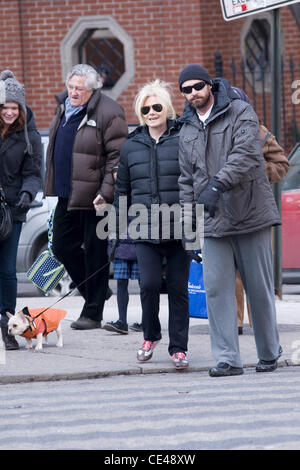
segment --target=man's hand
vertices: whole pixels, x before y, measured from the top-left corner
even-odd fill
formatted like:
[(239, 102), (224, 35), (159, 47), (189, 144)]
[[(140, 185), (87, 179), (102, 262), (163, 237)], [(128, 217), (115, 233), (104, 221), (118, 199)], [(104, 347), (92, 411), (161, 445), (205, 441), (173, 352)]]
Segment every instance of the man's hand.
[(188, 257), (195, 261), (199, 263), (202, 261), (201, 251), (200, 249), (196, 250), (197, 249), (192, 250), (186, 249), (188, 242), (185, 238), (184, 236), (182, 240), (182, 245)]
[(186, 250), (187, 255), (193, 260), (199, 263), (202, 261), (201, 251), (199, 250)]
[(103, 197), (100, 194), (94, 199), (93, 204), (96, 211), (104, 208), (107, 203)]
[(28, 210), (30, 206), (31, 202), (31, 198), (30, 194), (26, 191), (22, 191), (24, 192), (21, 192), (18, 202), (16, 204), (16, 208), (21, 211), (24, 212)]
[(211, 217), (215, 217), (215, 212), (221, 193), (226, 192), (226, 186), (215, 178), (212, 178), (204, 190), (200, 194), (199, 198), (197, 202), (199, 204), (204, 204), (204, 209), (208, 211)]

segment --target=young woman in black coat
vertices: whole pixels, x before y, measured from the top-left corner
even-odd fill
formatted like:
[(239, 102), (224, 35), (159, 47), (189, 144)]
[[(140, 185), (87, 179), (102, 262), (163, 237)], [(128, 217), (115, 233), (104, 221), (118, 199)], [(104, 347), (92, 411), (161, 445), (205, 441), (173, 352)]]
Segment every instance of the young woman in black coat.
[(41, 180), (40, 173), (42, 153), (41, 139), (36, 127), (32, 111), (25, 104), (24, 86), (19, 83), (11, 71), (3, 71), (0, 76), (0, 182), (5, 194), (6, 200), (11, 210), (13, 217), (13, 230), (8, 238), (0, 242), (0, 306), (2, 339), (7, 350), (18, 349), (18, 344), (14, 337), (8, 335), (6, 312), (14, 314), (16, 305), (17, 291), (16, 264), (17, 253), (22, 224), (26, 219), (26, 214), (30, 207), (31, 202), (35, 197), (41, 186)]
[[(142, 321), (144, 340), (137, 354), (138, 360), (142, 362), (151, 359), (155, 347), (161, 338), (161, 327), (159, 319), (159, 300), (161, 284), (163, 260), (167, 261), (167, 286), (169, 306), (169, 353), (176, 368), (180, 369), (188, 367), (186, 355), (188, 339), (189, 318), (188, 297), (189, 259), (182, 245), (181, 238), (181, 231), (178, 178), (180, 173), (178, 161), (179, 135), (180, 128), (177, 122), (167, 85), (159, 80), (155, 80), (142, 88), (136, 98), (135, 109), (141, 125), (130, 135), (122, 148), (116, 182), (114, 203), (118, 217), (122, 217), (121, 197), (126, 195), (130, 216), (135, 204), (142, 206), (143, 217), (139, 217), (139, 238), (135, 239), (140, 278), (142, 313)], [(169, 209), (174, 205), (178, 208), (173, 214), (170, 210), (170, 222), (165, 221), (163, 216), (155, 213), (159, 206)]]

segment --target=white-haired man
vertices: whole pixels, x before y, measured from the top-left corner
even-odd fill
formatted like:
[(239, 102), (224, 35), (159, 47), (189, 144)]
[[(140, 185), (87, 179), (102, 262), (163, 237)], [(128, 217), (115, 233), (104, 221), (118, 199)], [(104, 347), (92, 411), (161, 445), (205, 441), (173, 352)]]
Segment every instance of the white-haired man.
[(55, 212), (53, 226), (53, 252), (64, 265), (70, 276), (84, 298), (85, 302), (79, 318), (70, 325), (75, 329), (85, 329), (100, 328), (108, 283), (107, 241), (99, 239), (96, 234), (96, 226), (100, 219), (96, 214), (96, 209), (107, 203), (112, 203), (114, 196), (114, 182), (111, 171), (118, 164), (121, 147), (127, 136), (128, 129), (123, 110), (118, 103), (101, 93), (102, 80), (98, 73), (90, 66), (85, 64), (77, 64), (66, 77), (67, 90), (55, 96), (58, 104), (54, 118), (50, 126), (46, 163), (45, 196), (58, 196), (58, 202)]

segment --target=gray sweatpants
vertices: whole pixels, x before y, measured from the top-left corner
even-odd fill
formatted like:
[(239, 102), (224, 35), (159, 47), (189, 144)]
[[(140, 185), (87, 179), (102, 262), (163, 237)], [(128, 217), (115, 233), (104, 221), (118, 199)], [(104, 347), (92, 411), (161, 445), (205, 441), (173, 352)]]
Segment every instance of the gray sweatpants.
[(242, 363), (239, 349), (236, 302), (235, 297), (236, 268), (240, 271), (242, 279), (249, 302), (258, 358), (262, 360), (272, 360), (278, 358), (279, 346), (279, 338), (276, 319), (275, 301), (273, 275), (273, 263), (271, 241), (271, 227), (253, 233), (241, 235), (237, 235), (220, 238), (205, 238), (203, 252), (204, 281), (207, 297), (207, 308), (209, 321), (212, 352), (217, 363), (224, 362), (236, 367), (242, 367)]

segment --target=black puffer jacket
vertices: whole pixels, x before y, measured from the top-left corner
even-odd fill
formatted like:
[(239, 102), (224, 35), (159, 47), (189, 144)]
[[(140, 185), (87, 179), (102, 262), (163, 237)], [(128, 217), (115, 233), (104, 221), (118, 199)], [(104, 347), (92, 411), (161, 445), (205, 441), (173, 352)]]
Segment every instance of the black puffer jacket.
[[(151, 138), (146, 126), (139, 127), (131, 133), (122, 148), (116, 181), (114, 205), (117, 213), (121, 215), (120, 196), (126, 196), (128, 209), (132, 206), (129, 215), (137, 215), (135, 222), (139, 224), (136, 230), (140, 229), (140, 239), (135, 241), (147, 240), (156, 243), (169, 239), (180, 238), (181, 229), (178, 180), (180, 172), (178, 159), (180, 126), (177, 121), (168, 121), (168, 129), (160, 138), (158, 142)], [(168, 211), (173, 204), (177, 204), (175, 211), (170, 211), (170, 222), (161, 216), (158, 209), (163, 204)], [(137, 212), (136, 204), (143, 204), (141, 212)]]
[(22, 130), (10, 135), (3, 140), (0, 137), (0, 178), (6, 197), (7, 202), (11, 209), (14, 221), (24, 222), (26, 219), (26, 212), (15, 209), (20, 193), (24, 191), (28, 192), (33, 200), (41, 186), (41, 167), (42, 151), (41, 138), (37, 130), (33, 113), (27, 106), (27, 125), (28, 137), (32, 147), (32, 155), (26, 151), (26, 143), (24, 131)]

